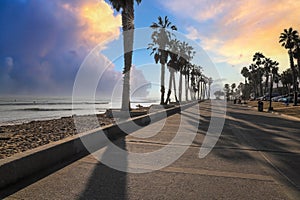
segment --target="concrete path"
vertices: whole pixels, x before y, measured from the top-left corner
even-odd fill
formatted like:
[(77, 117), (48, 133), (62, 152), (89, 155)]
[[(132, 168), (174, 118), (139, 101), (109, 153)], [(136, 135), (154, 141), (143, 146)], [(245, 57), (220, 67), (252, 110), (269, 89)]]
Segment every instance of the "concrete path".
[[(95, 153), (96, 157), (100, 155), (108, 162), (116, 158), (120, 161), (115, 166), (132, 172), (124, 172), (113, 169), (101, 163), (92, 155), (87, 156), (68, 165), (50, 169), (42, 175), (38, 175), (31, 180), (26, 180), (0, 193), (7, 199), (281, 199), (300, 199), (300, 122), (290, 120), (268, 113), (259, 113), (249, 108), (236, 105), (228, 105), (225, 124), (221, 135), (214, 149), (204, 158), (199, 159), (199, 151), (203, 143), (211, 117), (211, 105), (206, 102), (183, 111), (181, 114), (176, 114), (139, 130), (132, 135), (117, 140), (115, 144), (121, 148), (136, 153), (149, 153), (158, 151), (169, 144), (171, 149), (163, 155), (164, 161), (159, 157), (153, 162), (140, 161), (132, 159), (130, 155), (112, 151), (109, 146)], [(187, 148), (181, 157), (170, 165), (154, 171), (149, 171), (157, 168), (163, 162), (170, 160), (169, 153), (175, 152)], [(213, 107), (214, 111), (222, 117), (221, 111)], [(143, 173), (134, 173), (142, 170), (151, 172)], [(171, 141), (178, 136), (177, 141)]]

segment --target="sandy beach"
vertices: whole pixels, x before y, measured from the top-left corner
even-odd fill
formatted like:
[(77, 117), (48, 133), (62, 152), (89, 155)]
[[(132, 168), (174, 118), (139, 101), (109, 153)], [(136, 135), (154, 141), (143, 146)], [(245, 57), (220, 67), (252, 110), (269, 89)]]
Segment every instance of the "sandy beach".
[[(3, 159), (17, 153), (26, 151), (52, 142), (57, 141), (72, 135), (78, 134), (74, 124), (74, 120), (73, 117), (61, 117), (63, 118), (41, 121), (34, 121), (17, 125), (9, 125), (0, 127), (0, 159)], [(103, 114), (98, 114), (97, 116), (99, 123), (94, 125), (93, 127), (89, 125), (84, 131), (91, 130), (99, 127), (108, 125), (114, 123), (114, 118), (108, 118)], [(88, 116), (81, 116), (80, 121), (88, 120), (91, 118)]]

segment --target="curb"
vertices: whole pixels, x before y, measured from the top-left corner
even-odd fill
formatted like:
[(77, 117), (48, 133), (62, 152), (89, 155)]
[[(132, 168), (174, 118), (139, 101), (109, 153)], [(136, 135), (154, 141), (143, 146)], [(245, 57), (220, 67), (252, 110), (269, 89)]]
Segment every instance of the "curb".
[[(170, 116), (174, 114), (179, 113), (183, 110), (191, 106), (196, 105), (199, 101), (193, 102), (152, 113), (142, 116), (132, 118), (118, 124), (119, 125), (114, 124), (99, 128), (72, 136), (61, 140), (20, 153), (14, 155), (10, 157), (0, 160), (0, 189), (2, 189), (34, 174), (55, 165), (60, 164), (73, 157), (79, 159), (89, 154), (81, 140), (81, 139), (92, 141), (97, 138), (97, 134), (104, 132), (108, 139), (114, 140), (127, 135), (118, 127), (121, 125), (125, 125), (134, 122), (141, 126), (145, 126), (151, 122), (155, 122), (160, 120), (167, 116)], [(107, 145), (105, 144), (99, 144), (95, 140), (93, 147), (94, 151), (98, 150)], [(136, 130), (130, 130), (130, 133), (134, 131)]]
[(272, 112), (273, 114), (281, 116), (285, 118), (297, 121), (300, 121), (300, 118), (288, 115), (280, 113), (275, 111), (276, 112)]
[[(274, 111), (270, 112), (266, 109), (264, 109), (265, 114), (266, 113), (270, 113), (281, 116), (285, 118), (297, 121), (300, 121), (300, 118), (284, 114)], [(246, 107), (250, 108), (254, 110), (254, 109), (258, 107), (250, 106), (248, 106)]]

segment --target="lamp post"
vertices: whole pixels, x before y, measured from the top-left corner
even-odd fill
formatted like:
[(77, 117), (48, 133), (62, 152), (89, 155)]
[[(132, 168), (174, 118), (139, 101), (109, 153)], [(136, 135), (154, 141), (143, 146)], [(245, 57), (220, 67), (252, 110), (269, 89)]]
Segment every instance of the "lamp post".
[(268, 112), (273, 111), (272, 102), (272, 97), (273, 83), (273, 76), (271, 72), (270, 77), (271, 75), (270, 79), (270, 83), (269, 98), (269, 106), (268, 111), (270, 111)]

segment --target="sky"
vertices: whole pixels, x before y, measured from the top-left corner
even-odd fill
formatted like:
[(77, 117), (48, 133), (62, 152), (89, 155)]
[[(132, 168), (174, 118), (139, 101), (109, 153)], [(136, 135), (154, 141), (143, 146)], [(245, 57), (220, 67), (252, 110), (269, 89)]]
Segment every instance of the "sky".
[[(121, 85), (123, 62), (121, 54), (121, 15), (112, 8), (109, 1), (99, 0), (0, 0), (0, 95), (71, 95), (76, 78), (81, 67), (90, 67), (91, 72), (94, 68), (86, 64), (95, 48), (102, 52), (108, 64), (103, 70), (103, 74), (99, 83), (99, 87), (103, 95), (107, 95), (115, 89), (115, 85)], [(143, 31), (147, 32), (148, 27), (157, 20), (157, 16), (168, 16), (171, 22), (176, 25), (180, 34), (208, 56), (195, 55), (195, 60), (204, 60), (208, 57), (212, 61), (213, 67), (210, 62), (203, 70), (217, 82), (228, 83), (238, 83), (244, 80), (240, 73), (242, 67), (249, 65), (255, 52), (262, 52), (265, 56), (280, 62), (280, 71), (289, 67), (287, 51), (277, 42), (282, 29), (292, 27), (300, 32), (300, 1), (290, 0), (193, 0), (186, 1), (178, 0), (143, 0), (140, 5), (135, 5), (135, 26), (137, 30), (135, 41), (137, 48), (134, 54), (132, 76), (132, 90), (137, 92), (140, 85), (146, 86), (150, 82), (154, 82), (159, 85), (160, 66), (155, 64), (146, 47), (149, 38)], [(140, 97), (150, 95), (151, 91), (149, 89), (146, 93), (139, 93)]]

